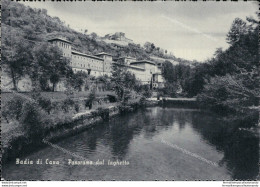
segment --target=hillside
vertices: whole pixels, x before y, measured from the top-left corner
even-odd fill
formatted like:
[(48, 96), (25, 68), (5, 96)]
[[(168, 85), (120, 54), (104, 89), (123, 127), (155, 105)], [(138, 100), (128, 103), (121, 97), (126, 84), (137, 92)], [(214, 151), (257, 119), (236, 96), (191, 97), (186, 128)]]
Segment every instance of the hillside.
[(57, 17), (52, 17), (48, 15), (47, 10), (43, 9), (35, 9), (31, 8), (19, 3), (15, 2), (11, 2), (7, 0), (2, 0), (2, 28), (4, 37), (11, 37), (10, 33), (15, 35), (19, 35), (24, 38), (32, 42), (32, 44), (36, 44), (39, 42), (45, 42), (49, 39), (56, 36), (61, 36), (65, 37), (72, 42), (75, 48), (82, 52), (89, 54), (95, 54), (103, 51), (111, 54), (116, 57), (123, 56), (129, 56), (134, 57), (138, 59), (146, 59), (153, 60), (150, 56), (156, 56), (162, 59), (170, 59), (176, 61), (183, 60), (169, 55), (164, 55), (158, 52), (159, 47), (153, 46), (152, 50), (148, 50), (138, 44), (130, 43), (126, 45), (122, 45), (119, 49), (110, 43), (100, 40), (98, 36), (94, 32), (88, 35), (74, 30), (67, 25)]

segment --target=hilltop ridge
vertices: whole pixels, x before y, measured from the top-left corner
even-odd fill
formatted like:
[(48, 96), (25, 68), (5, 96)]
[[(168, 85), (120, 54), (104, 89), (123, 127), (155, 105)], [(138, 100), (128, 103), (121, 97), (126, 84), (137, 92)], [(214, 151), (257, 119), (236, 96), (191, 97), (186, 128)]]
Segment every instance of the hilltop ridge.
[[(45, 42), (50, 38), (59, 36), (66, 37), (69, 41), (73, 43), (73, 47), (78, 49), (81, 52), (89, 54), (96, 54), (101, 52), (105, 52), (110, 54), (115, 57), (124, 56), (128, 56), (133, 57), (139, 60), (147, 59), (148, 60), (154, 60), (153, 56), (163, 59), (168, 60), (179, 62), (193, 63), (190, 61), (178, 58), (173, 55), (166, 54), (161, 48), (156, 46), (150, 42), (146, 42), (145, 46), (141, 46), (140, 44), (135, 44), (133, 40), (127, 38), (124, 33), (120, 32), (113, 34), (109, 34), (104, 37), (101, 37), (94, 33), (87, 34), (87, 32), (82, 33), (77, 31), (73, 29), (63, 21), (62, 21), (57, 17), (53, 17), (49, 16), (46, 9), (37, 9), (26, 6), (20, 3), (11, 2), (6, 0), (2, 0), (3, 7), (8, 7), (9, 11), (6, 9), (2, 9), (2, 30), (7, 33), (7, 37), (9, 32), (15, 35), (19, 35), (24, 38), (33, 42)], [(118, 40), (119, 37), (122, 40)]]

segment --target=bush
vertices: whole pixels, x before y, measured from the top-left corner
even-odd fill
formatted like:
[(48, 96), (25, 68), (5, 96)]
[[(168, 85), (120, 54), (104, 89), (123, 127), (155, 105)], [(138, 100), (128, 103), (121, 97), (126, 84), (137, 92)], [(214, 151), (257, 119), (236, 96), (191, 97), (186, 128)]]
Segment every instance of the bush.
[(39, 97), (38, 100), (38, 102), (42, 109), (44, 109), (49, 115), (52, 109), (53, 109), (51, 100), (49, 98)]
[(200, 105), (221, 114), (233, 114), (240, 115), (245, 112), (249, 110), (249, 107), (254, 106), (259, 106), (259, 100), (258, 95), (259, 91), (256, 85), (255, 89), (251, 89), (245, 84), (244, 77), (242, 80), (241, 75), (237, 75), (233, 76), (226, 74), (228, 75), (222, 77), (218, 76), (211, 78), (204, 87), (204, 88), (201, 94), (199, 94), (197, 98)]
[(43, 136), (44, 130), (43, 126), (44, 124), (44, 119), (47, 119), (46, 114), (40, 107), (40, 106), (36, 104), (33, 102), (28, 101), (23, 104), (22, 113), (22, 115), (19, 121), (22, 124), (27, 135), (32, 139), (38, 138)]
[(87, 100), (84, 100), (85, 108), (85, 110), (88, 106), (89, 108), (89, 99), (85, 99)]
[(177, 95), (177, 89), (178, 87), (176, 83), (172, 83), (166, 82), (165, 85), (166, 86), (162, 89), (163, 95), (172, 97), (176, 97)]
[(147, 103), (146, 102), (146, 96), (145, 98), (144, 96), (140, 98), (140, 103), (139, 101), (140, 105), (140, 106), (145, 107)]
[(52, 104), (52, 110), (56, 111), (57, 110), (61, 110), (61, 107), (62, 103), (58, 101), (53, 101)]
[(152, 96), (152, 91), (149, 87), (149, 85), (144, 85), (143, 90), (143, 95), (144, 97), (149, 98)]
[(25, 99), (21, 98), (22, 97), (15, 96), (12, 100), (8, 101), (6, 105), (3, 107), (2, 116), (5, 118), (7, 122), (9, 122), (8, 119), (13, 120), (19, 120), (22, 114), (23, 103), (25, 102)]
[(129, 105), (124, 104), (120, 104), (119, 106), (119, 110), (120, 114), (126, 114), (133, 111), (133, 108)]
[(105, 121), (108, 121), (109, 119), (109, 109), (107, 108), (103, 108), (99, 107), (97, 110), (98, 111), (98, 115)]
[(92, 89), (88, 97), (88, 105), (86, 105), (90, 108), (88, 109), (92, 109), (92, 104), (96, 97), (95, 89)]
[(78, 113), (80, 109), (80, 107), (78, 103), (75, 103), (74, 107), (76, 112)]
[(71, 107), (75, 104), (73, 100), (70, 98), (66, 98), (63, 102), (62, 107), (61, 107), (64, 112), (68, 112), (70, 108)]

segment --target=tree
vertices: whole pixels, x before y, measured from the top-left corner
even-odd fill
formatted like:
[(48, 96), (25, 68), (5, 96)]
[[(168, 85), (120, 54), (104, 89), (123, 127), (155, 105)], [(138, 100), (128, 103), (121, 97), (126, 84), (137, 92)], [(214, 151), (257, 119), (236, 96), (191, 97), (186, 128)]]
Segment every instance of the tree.
[(93, 109), (92, 108), (93, 101), (96, 99), (96, 88), (94, 88), (96, 87), (92, 88), (90, 93), (88, 97), (88, 102), (89, 110)]
[(86, 81), (88, 77), (88, 75), (84, 72), (76, 72), (78, 73), (73, 73), (73, 74), (69, 80), (71, 85), (72, 85), (73, 88), (79, 91), (81, 91), (82, 86), (83, 86)]
[(156, 48), (153, 42), (151, 45), (151, 51), (154, 51), (155, 47)]
[(52, 84), (52, 91), (56, 90), (55, 89), (56, 84), (60, 81), (60, 79), (64, 77), (65, 78), (71, 76), (72, 69), (69, 65), (69, 59), (66, 58), (62, 56), (62, 54), (61, 50), (57, 47), (47, 43), (42, 43), (42, 45), (38, 45), (33, 49), (34, 59), (31, 74), (30, 74), (33, 81), (45, 80), (49, 80)]
[(173, 64), (169, 61), (165, 61), (162, 65), (162, 75), (167, 82), (172, 83), (177, 80), (176, 77), (174, 68)]
[[(250, 113), (250, 108), (255, 107), (259, 105), (259, 99), (260, 87), (259, 83), (260, 79), (259, 70), (258, 35), (258, 29), (259, 25), (257, 21), (252, 18), (247, 19), (250, 25), (240, 19), (235, 19), (227, 36), (227, 42), (231, 45), (226, 51), (217, 50), (216, 55), (208, 64), (204, 64), (204, 69), (211, 69), (206, 72), (209, 76), (208, 80), (205, 80), (203, 89), (198, 96), (198, 99), (202, 106), (207, 107), (219, 113), (232, 114), (239, 116), (244, 116)], [(210, 68), (206, 68), (207, 65)], [(258, 112), (254, 113), (254, 115)]]
[(151, 52), (151, 47), (152, 43), (148, 42), (145, 42), (144, 46), (145, 50), (149, 53)]
[(141, 82), (136, 79), (135, 75), (128, 71), (127, 72), (127, 68), (124, 65), (114, 64), (112, 68), (112, 73), (111, 80), (112, 90), (114, 90), (118, 98), (118, 100), (124, 103), (126, 103), (130, 97), (133, 93), (134, 92), (139, 92), (143, 91), (140, 88)]
[(240, 18), (236, 18), (233, 22), (230, 30), (227, 35), (227, 42), (232, 45), (233, 44), (239, 41), (240, 37), (243, 35), (247, 34), (247, 27), (246, 22), (245, 22), (241, 19)]
[(32, 49), (32, 45), (30, 45), (28, 41), (24, 40), (16, 31), (4, 29), (3, 34), (7, 36), (9, 31), (10, 37), (3, 37), (2, 42), (2, 59), (3, 65), (7, 67), (6, 71), (12, 79), (14, 90), (16, 91), (18, 90), (17, 86), (18, 82), (21, 78), (23, 76), (29, 71), (26, 70), (28, 70), (32, 63), (32, 52), (31, 54)]
[(201, 103), (203, 105), (210, 108), (219, 113), (226, 113), (235, 112), (239, 113), (245, 110), (245, 107), (258, 106), (259, 102), (259, 96), (260, 90), (258, 85), (252, 89), (250, 85), (254, 84), (260, 80), (259, 75), (256, 79), (252, 79), (253, 76), (248, 74), (246, 75), (239, 75), (241, 74), (232, 75), (226, 74), (228, 75), (222, 76), (223, 77), (218, 76), (211, 78), (209, 82), (205, 86), (202, 93), (198, 95), (198, 99)]
[(125, 66), (121, 65), (113, 64), (112, 69), (112, 78), (111, 76), (112, 87), (115, 92), (117, 96), (120, 101), (123, 99), (124, 95), (125, 88), (123, 80), (124, 80), (124, 75), (126, 72), (126, 70)]
[(94, 32), (93, 31), (90, 35), (91, 38), (95, 40), (97, 38), (97, 34)]

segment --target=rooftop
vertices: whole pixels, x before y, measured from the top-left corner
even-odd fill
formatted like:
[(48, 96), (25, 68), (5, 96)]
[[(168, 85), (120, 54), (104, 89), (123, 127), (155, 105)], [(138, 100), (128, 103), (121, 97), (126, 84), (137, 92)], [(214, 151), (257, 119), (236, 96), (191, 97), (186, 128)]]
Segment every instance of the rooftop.
[(136, 69), (140, 70), (145, 71), (145, 68), (140, 67), (136, 66), (129, 65), (117, 63), (112, 63), (119, 66), (124, 66), (128, 68)]
[(94, 55), (97, 56), (105, 55), (110, 56), (111, 56), (113, 55), (103, 52), (99, 53)]
[(124, 57), (120, 57), (116, 59), (131, 59), (136, 60), (136, 58), (126, 56)]
[(132, 65), (133, 64), (141, 64), (146, 63), (150, 64), (155, 65), (155, 63), (151, 61), (145, 60), (142, 60), (133, 62), (129, 63)]
[(99, 60), (102, 60), (103, 62), (103, 59), (98, 57), (86, 54), (76, 51), (72, 51), (72, 54), (75, 54), (87, 57)]
[(56, 38), (49, 39), (48, 41), (53, 41), (57, 40), (61, 41), (71, 44), (73, 43), (64, 38), (60, 37), (56, 37)]

